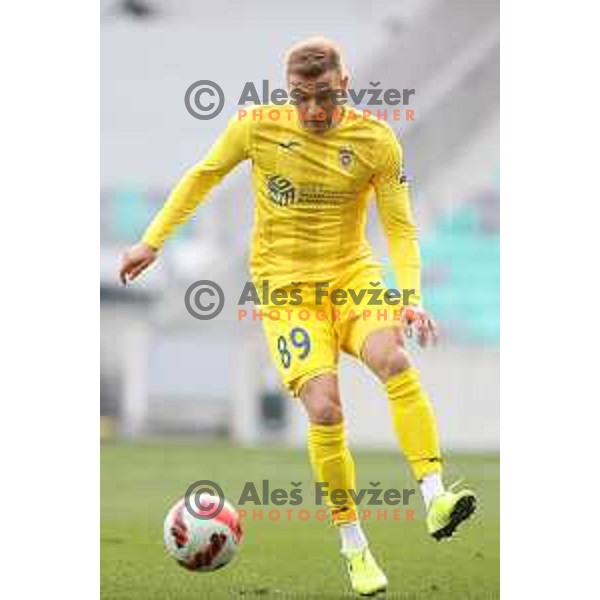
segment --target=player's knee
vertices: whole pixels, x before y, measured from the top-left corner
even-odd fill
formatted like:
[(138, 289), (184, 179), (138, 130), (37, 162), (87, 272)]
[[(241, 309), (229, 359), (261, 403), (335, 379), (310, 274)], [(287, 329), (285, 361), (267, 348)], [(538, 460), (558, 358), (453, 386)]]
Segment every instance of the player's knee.
[(408, 354), (404, 348), (397, 346), (374, 358), (371, 362), (371, 368), (381, 381), (385, 382), (393, 376), (403, 372), (411, 367), (410, 360)]
[(306, 409), (309, 420), (313, 423), (323, 425), (331, 425), (340, 423), (343, 419), (340, 396), (337, 383), (337, 379), (333, 376), (322, 376), (306, 382), (302, 388), (300, 396)]

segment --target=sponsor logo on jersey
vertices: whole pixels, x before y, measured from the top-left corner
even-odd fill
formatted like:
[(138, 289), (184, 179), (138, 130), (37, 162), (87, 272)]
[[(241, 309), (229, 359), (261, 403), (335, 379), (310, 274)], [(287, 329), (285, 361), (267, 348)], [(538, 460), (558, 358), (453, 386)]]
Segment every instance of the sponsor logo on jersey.
[(276, 204), (280, 206), (287, 206), (296, 201), (296, 191), (292, 183), (287, 179), (278, 175), (272, 175), (267, 178), (267, 193), (270, 199)]

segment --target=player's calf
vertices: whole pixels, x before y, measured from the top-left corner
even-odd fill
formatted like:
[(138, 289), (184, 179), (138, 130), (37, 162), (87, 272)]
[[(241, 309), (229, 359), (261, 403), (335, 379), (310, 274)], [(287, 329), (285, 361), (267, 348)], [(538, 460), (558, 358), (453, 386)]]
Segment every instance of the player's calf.
[[(348, 448), (337, 378), (334, 374), (324, 374), (316, 377), (304, 384), (300, 391), (300, 397), (309, 418), (308, 447), (311, 464), (316, 481), (324, 485), (325, 499), (335, 522), (344, 522), (355, 519), (356, 507), (349, 490), (355, 490), (355, 471), (353, 459)], [(333, 503), (330, 496), (333, 490), (346, 490), (346, 500), (343, 504)]]
[[(360, 595), (371, 595), (386, 588), (387, 582), (385, 575), (377, 565), (369, 550), (367, 539), (357, 518), (356, 506), (349, 491), (356, 489), (354, 461), (348, 447), (337, 378), (334, 374), (322, 374), (311, 379), (301, 386), (299, 395), (309, 418), (308, 446), (310, 459), (316, 481), (326, 484), (326, 501), (340, 536), (342, 547), (342, 554), (345, 559), (352, 587)], [(332, 490), (347, 490), (343, 504), (332, 502), (330, 495)]]
[(412, 367), (407, 353), (402, 344), (402, 330), (389, 328), (374, 332), (364, 343), (362, 357), (369, 368), (385, 383), (392, 415), (394, 428), (400, 445), (419, 484), (427, 512), (427, 525), (429, 533), (438, 540), (452, 535), (458, 525), (468, 518), (475, 510), (475, 495), (467, 489), (457, 493), (445, 490), (441, 474), (441, 455), (434, 413), (430, 402), (421, 385), (418, 371)]

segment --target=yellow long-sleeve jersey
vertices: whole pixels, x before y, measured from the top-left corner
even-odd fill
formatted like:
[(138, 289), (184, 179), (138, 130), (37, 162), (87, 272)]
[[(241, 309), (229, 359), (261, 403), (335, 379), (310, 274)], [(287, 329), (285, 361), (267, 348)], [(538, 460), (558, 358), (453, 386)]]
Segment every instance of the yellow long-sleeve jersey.
[(302, 127), (294, 107), (273, 105), (248, 110), (246, 116), (235, 115), (203, 161), (188, 171), (176, 187), (145, 233), (143, 241), (158, 250), (176, 226), (186, 220), (214, 186), (242, 160), (252, 160), (252, 183), (255, 199), (255, 214), (250, 266), (254, 281), (268, 280), (275, 287), (289, 286), (291, 282), (334, 281), (358, 261), (375, 264), (365, 233), (368, 199), (374, 189), (379, 214), (388, 240), (389, 251), (399, 287), (417, 291), (411, 297), (412, 302), (420, 301), (420, 260), (416, 229), (411, 213), (409, 189), (403, 173), (402, 149), (388, 124), (355, 110), (345, 110), (338, 126), (321, 133), (312, 132)]

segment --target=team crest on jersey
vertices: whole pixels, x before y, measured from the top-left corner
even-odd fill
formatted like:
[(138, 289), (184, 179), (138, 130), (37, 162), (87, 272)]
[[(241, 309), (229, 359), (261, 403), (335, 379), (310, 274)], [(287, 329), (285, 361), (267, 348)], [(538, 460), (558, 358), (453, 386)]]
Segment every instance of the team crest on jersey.
[(353, 166), (355, 157), (354, 152), (351, 147), (342, 147), (339, 152), (339, 158), (341, 166), (346, 169), (350, 169)]
[(278, 175), (272, 175), (267, 178), (267, 193), (270, 199), (276, 204), (280, 206), (287, 206), (296, 200), (296, 191), (292, 183), (287, 179)]

